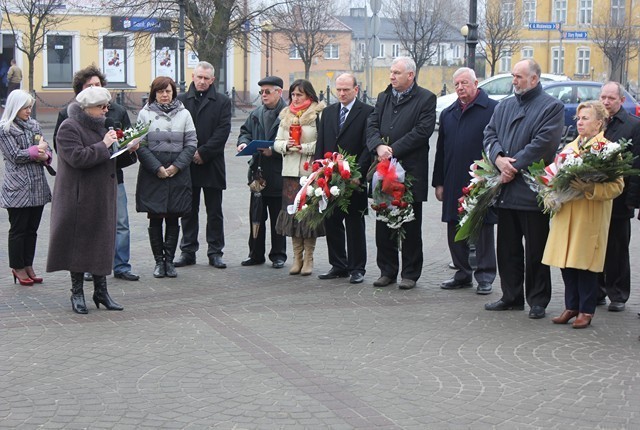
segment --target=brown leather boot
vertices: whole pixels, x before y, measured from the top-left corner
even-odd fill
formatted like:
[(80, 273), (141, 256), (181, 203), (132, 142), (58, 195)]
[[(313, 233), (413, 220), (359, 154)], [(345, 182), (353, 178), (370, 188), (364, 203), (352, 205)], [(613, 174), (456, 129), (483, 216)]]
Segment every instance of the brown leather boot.
[(303, 264), (300, 275), (305, 276), (311, 275), (314, 265), (313, 256), (316, 244), (316, 238), (304, 238), (304, 255)]
[(290, 275), (295, 275), (300, 273), (302, 268), (303, 262), (303, 255), (304, 245), (303, 238), (299, 237), (292, 237), (292, 241), (294, 254), (294, 258), (292, 266), (289, 272)]
[(551, 319), (554, 324), (567, 324), (572, 318), (576, 317), (579, 313), (578, 311), (574, 310), (569, 310), (567, 309), (562, 312), (562, 314), (558, 316)]
[(579, 329), (588, 327), (591, 323), (592, 317), (593, 319), (593, 314), (581, 313), (579, 313), (576, 319), (572, 325), (574, 329)]

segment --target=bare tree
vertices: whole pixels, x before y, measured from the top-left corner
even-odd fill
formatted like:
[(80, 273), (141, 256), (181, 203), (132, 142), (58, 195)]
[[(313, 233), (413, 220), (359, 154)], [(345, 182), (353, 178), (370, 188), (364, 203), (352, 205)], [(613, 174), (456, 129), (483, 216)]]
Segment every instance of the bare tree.
[(496, 66), (501, 59), (506, 55), (510, 55), (514, 52), (520, 50), (520, 31), (522, 19), (521, 9), (517, 5), (515, 0), (491, 0), (486, 3), (485, 20), (480, 24), (479, 33), (479, 45), (481, 53), (485, 56), (490, 67), (490, 75), (494, 77), (496, 70)]
[(453, 2), (449, 0), (410, 0), (402, 1), (390, 0), (385, 5), (389, 16), (394, 26), (396, 36), (403, 48), (416, 63), (416, 80), (422, 66), (431, 60), (438, 53), (438, 47), (447, 37), (451, 30), (449, 23), (450, 19), (453, 15)]
[(335, 14), (334, 2), (325, 0), (287, 0), (283, 3), (275, 6), (270, 13), (271, 20), (275, 28), (275, 32), (284, 36), (285, 43), (274, 43), (274, 48), (287, 53), (292, 49), (296, 50), (305, 67), (305, 78), (308, 79), (314, 57), (323, 54), (325, 47), (333, 41), (330, 31), (347, 30), (338, 20), (334, 18)]
[(605, 11), (606, 16), (599, 16), (594, 19), (594, 23), (590, 31), (594, 44), (599, 47), (609, 61), (609, 79), (624, 83), (626, 82), (626, 62), (635, 58), (638, 54), (638, 47), (637, 43), (640, 33), (637, 26), (632, 25), (631, 21), (632, 13), (624, 13), (623, 9), (618, 13)]
[(44, 50), (47, 34), (67, 19), (67, 7), (59, 0), (1, 0), (0, 7), (6, 18), (9, 26), (15, 38), (16, 48), (27, 56), (28, 64), (28, 84), (29, 92), (33, 92), (34, 86), (34, 59)]

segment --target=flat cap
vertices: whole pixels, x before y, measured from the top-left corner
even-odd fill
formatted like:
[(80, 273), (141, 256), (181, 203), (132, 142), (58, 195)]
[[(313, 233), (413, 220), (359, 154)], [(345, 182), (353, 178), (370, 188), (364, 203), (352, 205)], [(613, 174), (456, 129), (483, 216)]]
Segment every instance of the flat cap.
[(83, 108), (107, 104), (111, 101), (111, 94), (107, 89), (103, 87), (92, 86), (83, 90), (76, 96), (76, 100), (80, 105)]
[(280, 78), (276, 76), (269, 76), (260, 80), (258, 83), (259, 86), (267, 85), (271, 85), (276, 86), (280, 88), (283, 88), (283, 80)]

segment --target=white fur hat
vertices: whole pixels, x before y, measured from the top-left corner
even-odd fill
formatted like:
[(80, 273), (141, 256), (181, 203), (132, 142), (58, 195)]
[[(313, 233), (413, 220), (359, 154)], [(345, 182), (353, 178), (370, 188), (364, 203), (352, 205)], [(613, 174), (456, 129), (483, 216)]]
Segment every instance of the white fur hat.
[(103, 87), (92, 86), (87, 88), (82, 91), (76, 96), (76, 100), (80, 105), (83, 108), (107, 104), (111, 101), (111, 94), (107, 89)]

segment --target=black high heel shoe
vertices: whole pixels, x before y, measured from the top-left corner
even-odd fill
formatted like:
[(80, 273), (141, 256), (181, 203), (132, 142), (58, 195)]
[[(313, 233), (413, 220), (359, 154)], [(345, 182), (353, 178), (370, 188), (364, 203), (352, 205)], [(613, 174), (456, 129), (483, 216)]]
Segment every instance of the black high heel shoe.
[(98, 276), (94, 274), (93, 278), (94, 280), (94, 289), (93, 300), (98, 310), (101, 303), (106, 309), (111, 310), (122, 311), (123, 307), (113, 300), (110, 296), (107, 289), (107, 285), (106, 276)]
[(12, 269), (12, 273), (14, 282), (15, 285), (17, 279), (18, 282), (19, 280), (20, 285), (27, 286), (31, 286), (33, 285), (35, 281), (29, 277), (25, 279), (20, 278), (14, 269)]

